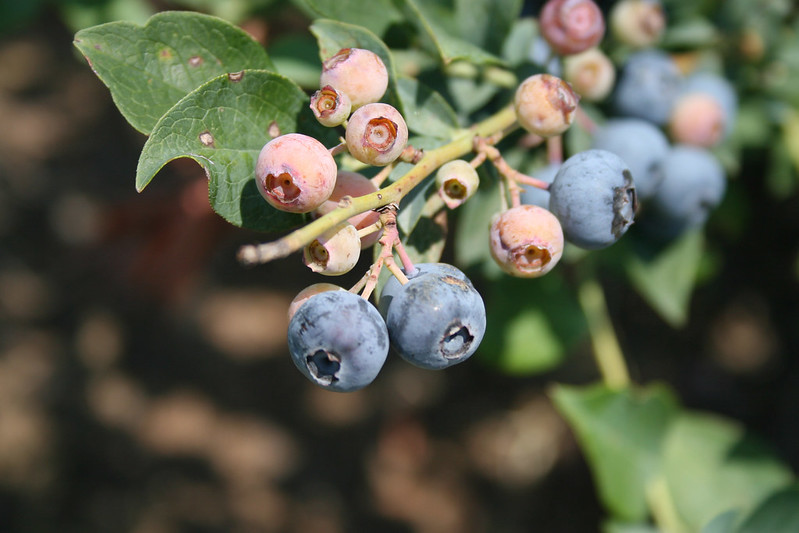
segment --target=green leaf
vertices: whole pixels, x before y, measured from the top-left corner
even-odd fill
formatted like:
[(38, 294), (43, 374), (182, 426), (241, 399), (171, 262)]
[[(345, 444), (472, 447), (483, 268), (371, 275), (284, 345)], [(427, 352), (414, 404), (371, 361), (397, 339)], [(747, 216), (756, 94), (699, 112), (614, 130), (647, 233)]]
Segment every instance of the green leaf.
[(704, 237), (701, 229), (690, 232), (661, 248), (653, 247), (651, 242), (643, 239), (637, 240), (632, 247), (621, 248), (629, 253), (625, 263), (628, 275), (633, 285), (642, 297), (669, 323), (675, 327), (682, 326), (687, 321), (690, 301), (704, 252)]
[(455, 0), (455, 18), (460, 29), (460, 35), (466, 40), (490, 52), (500, 53), (504, 39), (514, 22), (516, 22), (520, 14), (523, 2), (519, 0)]
[(385, 31), (393, 24), (403, 21), (402, 13), (396, 8), (391, 0), (293, 0), (315, 18), (325, 18), (367, 28), (376, 35), (384, 35)]
[(389, 76), (389, 83), (386, 95), (383, 100), (395, 105), (400, 111), (404, 112), (398, 100), (397, 93), (397, 75), (392, 56), (388, 48), (379, 37), (366, 28), (359, 26), (333, 20), (316, 20), (309, 29), (317, 39), (320, 59), (323, 61), (331, 57), (344, 48), (358, 48), (367, 49), (380, 56), (386, 66)]
[(282, 133), (294, 132), (299, 128), (300, 113), (307, 110), (307, 96), (291, 81), (272, 72), (257, 70), (246, 70), (239, 76), (223, 75), (213, 79), (189, 94), (168, 111), (157, 124), (143, 148), (139, 161), (136, 178), (137, 189), (142, 190), (166, 163), (176, 158), (189, 157), (204, 167), (209, 178), (209, 196), (214, 210), (231, 223), (257, 230), (277, 231), (297, 225), (303, 217), (275, 210), (264, 201), (257, 189), (254, 178), (255, 165), (260, 150), (269, 139), (268, 128), (274, 122)]
[(485, 298), (487, 309), (487, 322), (486, 334), (478, 355), (481, 360), (504, 372), (515, 375), (528, 375), (552, 369), (562, 361), (569, 348), (584, 337), (586, 326), (583, 316), (573, 294), (560, 276), (553, 272), (540, 279), (520, 279), (504, 275), (487, 286)]
[(746, 433), (742, 426), (720, 417), (702, 413), (683, 413), (673, 422), (664, 442), (663, 453), (663, 466), (664, 478), (676, 510), (692, 530), (699, 530), (720, 513), (734, 508), (747, 512), (772, 491), (786, 486), (793, 478), (790, 470), (770, 453), (762, 443)]
[(398, 93), (404, 112), (404, 116), (409, 130), (416, 134), (445, 139), (450, 139), (458, 126), (457, 116), (455, 112), (441, 94), (429, 88), (412, 78), (399, 78), (397, 85)]
[(759, 533), (763, 532), (774, 533), (794, 533), (799, 531), (799, 485), (794, 485), (771, 495), (764, 501), (747, 517), (736, 531), (738, 533)]
[(678, 404), (672, 392), (663, 386), (650, 386), (641, 389), (611, 390), (602, 385), (591, 386), (586, 388), (568, 387), (560, 385), (554, 390), (553, 398), (557, 407), (572, 426), (591, 467), (601, 500), (613, 516), (626, 521), (637, 522), (644, 521), (648, 517), (647, 488), (661, 470), (661, 452), (665, 435), (670, 424), (678, 413)]
[(694, 49), (714, 45), (719, 41), (720, 37), (719, 30), (712, 22), (702, 17), (697, 17), (680, 22), (675, 25), (669, 25), (662, 39), (661, 46), (668, 48), (683, 48)]
[(453, 14), (442, 9), (433, 2), (417, 2), (413, 0), (400, 0), (406, 18), (415, 25), (424, 43), (438, 54), (445, 65), (457, 60), (465, 60), (477, 64), (501, 64), (502, 60), (498, 57), (485, 51), (481, 48), (455, 36), (446, 29), (448, 22), (454, 19)]
[(435, 263), (439, 261), (444, 251), (448, 229), (447, 220), (447, 213), (444, 211), (439, 211), (438, 215), (431, 217), (421, 217), (418, 221), (413, 231), (407, 238), (404, 243), (406, 251), (414, 263)]
[(112, 22), (80, 31), (76, 34), (74, 44), (87, 59), (97, 75), (109, 89), (116, 104), (122, 114), (134, 128), (146, 134), (150, 133), (162, 115), (187, 94), (210, 79), (221, 74), (249, 69), (274, 69), (265, 50), (244, 31), (218, 18), (193, 12), (164, 12), (152, 16), (143, 27), (127, 22)]
[(531, 60), (530, 50), (536, 38), (539, 34), (538, 24), (536, 19), (530, 17), (526, 17), (515, 21), (509, 30), (503, 43), (501, 55), (503, 59), (513, 66), (518, 66)]
[(735, 526), (740, 516), (740, 512), (734, 509), (723, 512), (715, 517), (702, 528), (701, 533), (733, 533), (735, 530)]

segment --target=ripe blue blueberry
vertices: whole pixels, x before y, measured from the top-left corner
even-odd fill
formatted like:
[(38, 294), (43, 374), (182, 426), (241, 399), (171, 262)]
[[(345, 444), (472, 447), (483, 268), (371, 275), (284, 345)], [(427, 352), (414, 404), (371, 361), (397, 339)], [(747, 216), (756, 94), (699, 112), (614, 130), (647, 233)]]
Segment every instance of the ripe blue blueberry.
[(312, 296), (297, 309), (289, 324), (288, 333), (288, 345), (294, 364), (309, 380), (325, 389), (342, 392), (353, 391), (364, 387), (374, 380), (385, 362), (389, 348), (389, 339), (385, 323), (376, 308), (359, 295), (345, 291), (327, 291)]
[(664, 178), (647, 211), (642, 216), (643, 227), (651, 234), (666, 238), (672, 238), (687, 230), (704, 224), (712, 210), (721, 202), (726, 188), (726, 179), (724, 169), (713, 154), (706, 149), (684, 145), (675, 145), (663, 161)]
[(669, 120), (672, 108), (681, 88), (683, 79), (676, 62), (666, 53), (656, 49), (647, 49), (630, 55), (624, 65), (618, 80), (613, 97), (614, 106), (620, 115), (641, 118), (662, 126)]
[(419, 367), (430, 369), (441, 369), (464, 361), (474, 353), (482, 340), (486, 326), (486, 314), (483, 299), (463, 272), (451, 265), (422, 263), (416, 265), (416, 270), (409, 276), (409, 280), (404, 286), (394, 277), (390, 278), (382, 290), (379, 303), (379, 310), (385, 318), (392, 346), (402, 358)]
[[(549, 192), (541, 188), (525, 185), (524, 190), (521, 194), (521, 204), (536, 205), (544, 208), (548, 208), (549, 198)], [(531, 175), (537, 179), (550, 183), (552, 182), (560, 167), (560, 163), (553, 163), (531, 173)]]
[(637, 199), (632, 175), (625, 162), (618, 156), (606, 150), (591, 149), (575, 154), (564, 162), (550, 187), (549, 210), (560, 220), (566, 240), (584, 249), (599, 249), (613, 244), (625, 233), (633, 221), (637, 204)]
[(593, 137), (592, 148), (610, 151), (623, 159), (631, 171), (635, 184), (637, 196), (641, 200), (651, 197), (662, 179), (661, 163), (669, 151), (670, 147), (667, 137), (659, 128), (646, 120), (634, 118), (617, 118), (609, 120), (598, 129)]

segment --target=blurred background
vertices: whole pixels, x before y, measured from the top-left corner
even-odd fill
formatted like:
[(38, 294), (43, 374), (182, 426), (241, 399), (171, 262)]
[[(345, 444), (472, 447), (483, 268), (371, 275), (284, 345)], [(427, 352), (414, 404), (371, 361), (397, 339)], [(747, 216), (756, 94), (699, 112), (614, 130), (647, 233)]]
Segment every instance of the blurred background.
[[(602, 515), (590, 474), (572, 433), (550, 403), (546, 388), (553, 382), (580, 384), (597, 380), (587, 338), (577, 342), (559, 368), (532, 376), (508, 376), (477, 360), (442, 372), (422, 371), (392, 357), (373, 386), (351, 394), (328, 393), (313, 386), (294, 369), (286, 348), (287, 306), (298, 290), (319, 280), (294, 257), (248, 270), (234, 260), (237, 247), (266, 237), (230, 226), (210, 210), (203, 170), (188, 159), (169, 163), (156, 182), (139, 195), (132, 186), (138, 155), (145, 138), (124, 122), (105, 88), (71, 45), (76, 29), (119, 17), (140, 21), (156, 9), (212, 6), (214, 2), (0, 2), (0, 401), (0, 531), (5, 532), (404, 532), (432, 533), (597, 531)], [(603, 278), (613, 321), (637, 382), (664, 381), (675, 387), (685, 405), (730, 416), (761, 435), (796, 470), (799, 464), (799, 198), (790, 142), (783, 127), (774, 127), (760, 143), (744, 151), (725, 202), (707, 229), (717, 268), (693, 294), (688, 324), (678, 329), (666, 324), (622, 279)], [(240, 23), (266, 44), (285, 34), (307, 34), (308, 18), (291, 5), (269, 2), (268, 16), (253, 16), (255, 2), (220, 2), (211, 10)], [(774, 113), (798, 113), (788, 99)]]

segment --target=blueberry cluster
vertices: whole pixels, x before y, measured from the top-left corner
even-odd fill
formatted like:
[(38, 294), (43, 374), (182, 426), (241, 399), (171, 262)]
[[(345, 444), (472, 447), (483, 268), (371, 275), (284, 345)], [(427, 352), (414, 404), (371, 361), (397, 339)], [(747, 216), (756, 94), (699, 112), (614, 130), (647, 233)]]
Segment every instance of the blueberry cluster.
[(399, 356), (417, 366), (428, 369), (442, 369), (464, 361), (475, 352), (485, 334), (486, 316), (483, 300), (470, 281), (460, 270), (450, 265), (419, 263), (403, 285), (395, 276), (389, 280), (382, 292), (378, 309), (361, 296), (331, 284), (315, 284), (298, 293), (289, 309), (288, 343), (294, 364), (312, 382), (328, 390), (346, 392), (363, 388), (375, 379), (385, 362), (391, 345)]
[[(545, 3), (539, 19), (542, 35), (551, 50), (563, 57), (555, 70), (564, 74), (560, 86), (551, 74), (538, 74), (522, 82), (516, 94), (515, 105), (520, 125), (532, 134), (548, 140), (555, 138), (571, 126), (581, 98), (608, 108), (610, 117), (600, 124), (583, 124), (592, 135), (590, 149), (563, 160), (556, 156), (534, 176), (538, 183), (527, 183), (519, 197), (522, 204), (547, 208), (561, 228), (566, 241), (588, 250), (604, 248), (617, 241), (636, 220), (651, 237), (670, 239), (703, 224), (724, 195), (726, 180), (723, 168), (711, 150), (729, 136), (736, 117), (737, 99), (731, 84), (721, 75), (699, 70), (686, 75), (671, 55), (656, 47), (665, 27), (664, 10), (659, 0), (621, 0), (610, 11), (609, 26), (613, 38), (628, 50), (618, 68), (596, 45), (602, 40), (605, 27), (602, 13), (591, 0), (550, 0)], [(495, 218), (491, 228), (492, 253), (502, 269), (517, 275), (531, 275), (528, 269), (510, 268), (509, 248), (496, 238), (501, 220), (507, 230), (508, 220), (516, 221), (515, 243), (523, 233), (529, 242), (545, 233), (535, 224), (519, 222), (532, 218), (513, 208)]]
[[(561, 260), (566, 242), (589, 251), (608, 247), (620, 239), (636, 220), (658, 238), (672, 238), (703, 223), (724, 194), (725, 172), (710, 150), (730, 134), (737, 106), (735, 93), (722, 77), (703, 72), (684, 75), (672, 57), (656, 47), (666, 21), (658, 0), (621, 0), (610, 11), (609, 27), (614, 38), (630, 50), (619, 68), (598, 46), (607, 31), (603, 13), (592, 0), (547, 0), (540, 14), (540, 38), (549, 52), (546, 72), (535, 73), (519, 83), (508, 111), (532, 145), (546, 144), (549, 164), (533, 177), (511, 168), (497, 146), (506, 131), (472, 138), (473, 159), (460, 159), (466, 148), (432, 164), (420, 162), (424, 155), (408, 144), (408, 128), (399, 110), (381, 101), (388, 87), (388, 71), (378, 55), (366, 49), (344, 48), (323, 62), (319, 88), (311, 97), (310, 106), (320, 125), (343, 128), (342, 144), (329, 150), (314, 138), (294, 133), (276, 136), (263, 147), (256, 166), (256, 183), (267, 202), (284, 211), (324, 216), (364, 196), (383, 198), (379, 186), (398, 159), (418, 165), (415, 170), (432, 174), (439, 209), (455, 209), (471, 198), (480, 185), (477, 167), (489, 161), (500, 175), (502, 206), (491, 218), (488, 243), (491, 256), (503, 271), (516, 277), (535, 278), (550, 272)], [(309, 380), (331, 391), (355, 391), (374, 381), (391, 349), (411, 364), (430, 369), (442, 369), (470, 358), (482, 341), (486, 325), (484, 301), (464, 273), (449, 264), (434, 263), (413, 264), (403, 248), (396, 222), (397, 206), (386, 202), (323, 226), (303, 248), (303, 260), (312, 271), (328, 276), (342, 275), (356, 266), (362, 249), (380, 243), (373, 266), (350, 291), (329, 283), (317, 283), (300, 292), (290, 306), (289, 347), (294, 363)], [(592, 135), (590, 148), (563, 158), (562, 136), (576, 121)], [(371, 179), (353, 170), (339, 169), (334, 156), (344, 150), (362, 166), (387, 167)], [(581, 98), (611, 109), (610, 117), (596, 125), (580, 107)], [(368, 302), (384, 266), (392, 271), (376, 307)], [(394, 264), (395, 252), (402, 264)]]

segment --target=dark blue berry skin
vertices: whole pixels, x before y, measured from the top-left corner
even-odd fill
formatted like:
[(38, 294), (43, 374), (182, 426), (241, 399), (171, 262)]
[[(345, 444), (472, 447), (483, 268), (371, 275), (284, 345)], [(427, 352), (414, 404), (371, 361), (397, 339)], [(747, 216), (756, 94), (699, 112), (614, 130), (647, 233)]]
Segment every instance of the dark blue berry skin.
[(314, 295), (299, 308), (291, 319), (288, 330), (288, 344), (293, 361), (297, 367), (309, 380), (326, 389), (341, 392), (353, 391), (364, 387), (374, 380), (385, 362), (389, 348), (389, 340), (385, 322), (376, 308), (359, 295), (345, 291), (329, 291)]
[(613, 103), (618, 115), (641, 118), (662, 126), (669, 120), (674, 103), (682, 88), (683, 77), (676, 64), (668, 54), (656, 49), (649, 49), (630, 54), (622, 69), (613, 96)]
[(402, 285), (395, 277), (391, 277), (382, 290), (378, 307), (385, 318), (392, 346), (403, 359), (417, 366), (428, 369), (442, 369), (464, 361), (474, 353), (482, 340), (486, 326), (486, 314), (483, 300), (470, 281), (459, 269), (447, 264), (422, 264), (415, 265), (416, 269), (409, 277), (408, 283)]
[(627, 230), (633, 222), (637, 203), (635, 188), (632, 176), (625, 162), (618, 156), (606, 150), (591, 149), (575, 154), (563, 163), (550, 188), (549, 210), (558, 218), (561, 223), (566, 240), (582, 248), (592, 250), (606, 247), (616, 242)]
[[(523, 185), (524, 190), (521, 194), (521, 204), (536, 205), (547, 209), (549, 201), (549, 191), (528, 185)], [(533, 172), (531, 176), (548, 183), (552, 182), (560, 167), (559, 163), (554, 163)]]
[(647, 210), (642, 215), (642, 225), (647, 233), (664, 238), (674, 238), (689, 229), (698, 227), (704, 224), (712, 210), (722, 201), (726, 188), (726, 178), (724, 169), (712, 153), (702, 148), (685, 145), (678, 145), (673, 147), (663, 162), (664, 179), (656, 194), (651, 200)]
[(592, 142), (592, 148), (606, 150), (618, 155), (628, 165), (634, 180), (638, 199), (642, 201), (652, 196), (655, 192), (662, 179), (661, 163), (668, 153), (670, 148), (669, 141), (665, 135), (657, 126), (643, 119), (631, 118), (618, 118), (609, 120), (595, 131)]

